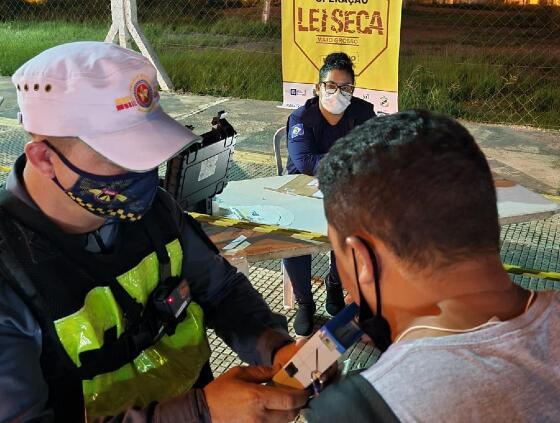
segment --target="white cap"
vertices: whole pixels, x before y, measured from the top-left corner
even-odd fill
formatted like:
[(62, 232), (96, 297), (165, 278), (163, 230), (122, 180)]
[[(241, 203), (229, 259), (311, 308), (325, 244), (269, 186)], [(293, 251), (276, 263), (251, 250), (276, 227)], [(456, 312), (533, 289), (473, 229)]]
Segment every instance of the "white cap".
[(13, 75), (12, 80), (17, 89), (17, 97), (20, 110), (20, 121), (27, 132), (48, 136), (78, 137), (103, 156), (122, 167), (134, 171), (151, 170), (175, 155), (196, 140), (197, 136), (163, 111), (159, 103), (155, 68), (147, 59), (135, 52), (110, 43), (96, 42), (75, 42), (54, 47), (43, 52), (22, 65)]

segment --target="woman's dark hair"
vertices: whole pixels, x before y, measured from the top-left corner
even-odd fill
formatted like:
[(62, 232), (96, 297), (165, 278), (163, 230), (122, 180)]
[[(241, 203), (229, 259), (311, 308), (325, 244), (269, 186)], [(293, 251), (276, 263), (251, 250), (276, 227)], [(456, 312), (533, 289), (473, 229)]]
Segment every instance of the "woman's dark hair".
[(356, 82), (355, 81), (355, 76), (353, 67), (353, 63), (351, 59), (346, 53), (338, 52), (329, 54), (325, 59), (324, 63), (319, 72), (319, 81), (322, 82), (330, 70), (339, 70), (346, 71), (350, 75), (352, 79), (352, 83)]

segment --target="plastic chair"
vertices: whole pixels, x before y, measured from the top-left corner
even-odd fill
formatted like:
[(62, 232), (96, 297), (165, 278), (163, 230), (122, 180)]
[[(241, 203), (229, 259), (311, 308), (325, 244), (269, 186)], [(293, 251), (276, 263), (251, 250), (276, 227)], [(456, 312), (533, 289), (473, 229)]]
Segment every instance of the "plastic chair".
[[(281, 153), (281, 143), (286, 141), (286, 126), (283, 126), (276, 131), (273, 137), (273, 147), (277, 169), (278, 176), (282, 176), (284, 172), (284, 168)], [(294, 308), (295, 302), (291, 281), (282, 264), (281, 269), (283, 280), (283, 304), (285, 309), (290, 309)]]
[(282, 160), (280, 147), (282, 142), (286, 142), (286, 126), (283, 126), (276, 131), (273, 137), (273, 146), (276, 163), (278, 176), (282, 176), (284, 171), (283, 163)]

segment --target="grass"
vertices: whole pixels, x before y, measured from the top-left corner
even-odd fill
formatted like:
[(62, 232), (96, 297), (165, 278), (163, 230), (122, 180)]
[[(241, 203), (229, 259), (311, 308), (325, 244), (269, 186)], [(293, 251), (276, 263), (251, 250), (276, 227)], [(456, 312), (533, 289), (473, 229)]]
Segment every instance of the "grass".
[(527, 71), (521, 72), (498, 66), (480, 64), (457, 66), (453, 64), (439, 61), (437, 57), (428, 58), (409, 57), (400, 64), (399, 102), (401, 109), (416, 107), (439, 111), (468, 120), (477, 121), (526, 125), (560, 129), (560, 76), (556, 74), (543, 78), (536, 72)]
[(10, 75), (20, 66), (32, 57), (46, 49), (65, 42), (83, 40), (103, 40), (108, 30), (107, 26), (92, 24), (85, 25), (77, 23), (65, 23), (52, 21), (48, 22), (38, 22), (19, 21), (15, 22), (0, 22), (0, 75)]
[[(192, 22), (158, 24), (153, 21), (143, 25), (144, 32), (158, 53), (161, 61), (179, 91), (187, 91), (192, 93), (249, 98), (264, 100), (276, 100), (281, 98), (281, 58), (278, 47), (279, 33), (273, 24), (269, 38), (273, 41), (262, 41), (262, 33), (264, 25), (260, 22), (252, 22), (238, 16), (226, 16), (206, 27), (198, 21)], [(83, 24), (60, 21), (41, 22), (29, 20), (7, 22), (0, 22), (0, 75), (10, 75), (27, 60), (45, 49), (65, 42), (84, 40), (103, 40), (108, 30), (108, 24), (98, 22)], [(239, 44), (244, 48), (250, 47), (250, 51), (239, 51)]]
[(518, 124), (560, 129), (560, 8), (496, 8), (491, 10), (469, 7), (430, 7), (417, 6), (403, 15), (400, 58), (399, 85), (400, 108), (421, 107), (444, 112), (460, 118), (476, 121)]
[[(399, 78), (400, 109), (420, 107), (443, 112), (469, 120), (502, 123), (523, 124), (560, 129), (560, 9), (532, 8), (496, 8), (491, 10), (476, 8), (414, 6), (403, 13)], [(195, 0), (151, 2), (144, 0), (138, 4), (142, 26), (178, 90), (195, 93), (281, 101), (281, 83), (280, 26), (277, 12), (268, 26), (260, 22), (259, 8), (224, 8), (224, 1), (212, 7), (202, 7)], [(18, 21), (0, 22), (0, 74), (9, 75), (30, 57), (51, 46), (74, 40), (103, 40), (109, 24), (98, 16), (88, 20), (85, 12), (79, 19), (73, 9), (71, 21), (65, 20), (61, 9), (44, 20), (38, 20), (37, 9), (31, 9), (34, 13), (20, 13)]]
[(262, 100), (281, 100), (282, 94), (281, 57), (277, 55), (247, 52), (207, 49), (197, 49), (199, 50), (173, 52), (167, 51), (160, 55), (163, 64), (177, 88), (198, 94), (207, 94), (219, 96), (229, 96)]

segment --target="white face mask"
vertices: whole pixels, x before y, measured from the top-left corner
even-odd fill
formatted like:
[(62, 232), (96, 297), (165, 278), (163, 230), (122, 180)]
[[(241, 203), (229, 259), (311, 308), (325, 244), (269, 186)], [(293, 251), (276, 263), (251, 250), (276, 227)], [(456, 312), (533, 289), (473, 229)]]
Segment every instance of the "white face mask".
[(342, 93), (339, 89), (333, 94), (328, 94), (325, 92), (323, 87), (321, 87), (321, 93), (320, 100), (323, 107), (329, 112), (336, 115), (343, 113), (350, 104), (352, 95), (347, 93)]

